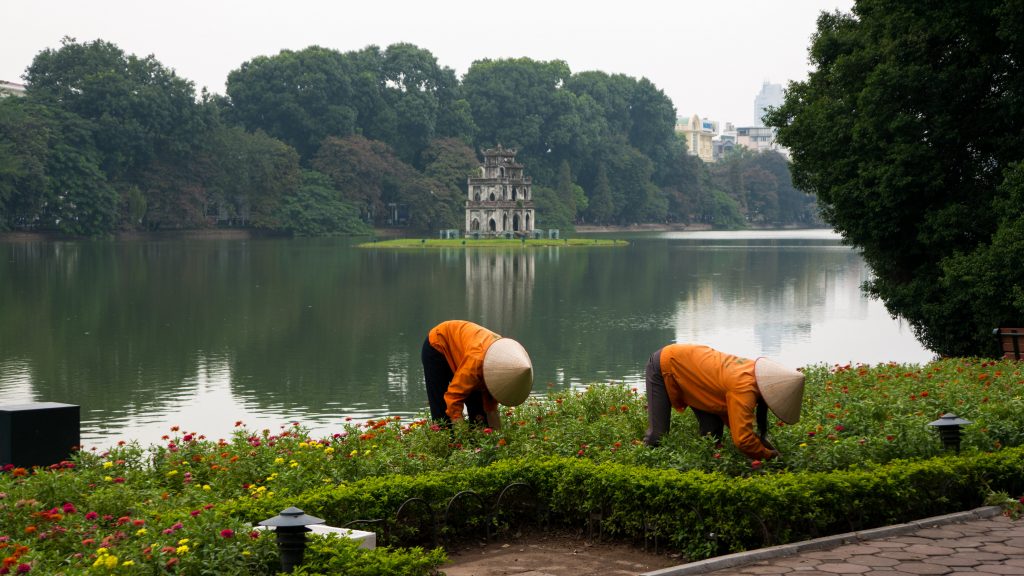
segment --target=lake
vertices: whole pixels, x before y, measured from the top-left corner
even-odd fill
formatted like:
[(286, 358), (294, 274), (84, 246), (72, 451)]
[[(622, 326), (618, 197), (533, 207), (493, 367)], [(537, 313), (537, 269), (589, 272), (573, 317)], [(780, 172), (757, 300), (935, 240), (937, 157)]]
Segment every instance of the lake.
[(83, 444), (104, 447), (123, 439), (156, 442), (174, 426), (213, 438), (228, 437), (238, 420), (251, 430), (300, 423), (318, 433), (337, 432), (344, 420), (425, 414), (426, 402), (419, 353), (428, 328), (445, 319), (469, 319), (522, 342), (534, 360), (536, 394), (601, 382), (621, 382), (643, 389), (643, 370), (651, 351), (672, 341), (701, 342), (746, 357), (769, 356), (787, 364), (926, 363), (934, 357), (916, 341), (908, 325), (891, 318), (881, 303), (864, 297), (859, 287), (871, 274), (861, 257), (829, 230), (798, 231), (645, 233), (628, 236), (628, 247), (381, 249), (356, 247), (350, 239), (152, 240), (0, 243), (0, 404), (46, 401), (81, 405)]

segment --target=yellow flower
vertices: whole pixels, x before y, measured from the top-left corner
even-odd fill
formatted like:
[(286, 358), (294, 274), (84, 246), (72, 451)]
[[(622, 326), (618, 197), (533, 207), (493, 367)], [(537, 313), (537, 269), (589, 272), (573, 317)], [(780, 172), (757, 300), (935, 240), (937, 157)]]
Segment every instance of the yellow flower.
[(182, 555), (188, 552), (190, 548), (186, 545), (181, 545), (176, 548), (176, 552), (178, 555)]
[(108, 553), (108, 549), (104, 547), (101, 547), (96, 550), (97, 555), (104, 555)]
[(310, 445), (309, 444), (305, 442), (302, 442), (298, 444), (299, 448), (306, 448)]
[(251, 552), (247, 550), (243, 550), (242, 553), (243, 556), (247, 556), (251, 555)]
[(295, 468), (299, 466), (298, 462), (294, 461), (293, 460), (290, 464), (291, 469), (292, 468)]
[(205, 491), (210, 491), (211, 489), (210, 485), (206, 484), (202, 486), (202, 489)]
[(353, 450), (350, 452), (350, 456), (354, 456), (358, 455), (358, 450)]
[(129, 567), (134, 565), (134, 561), (132, 560), (127, 560), (123, 562), (122, 565), (123, 566)]
[(275, 464), (279, 464), (284, 463), (284, 458), (280, 457), (277, 457), (274, 461)]
[(188, 538), (183, 538), (178, 541), (179, 546), (180, 545), (188, 544), (189, 540)]
[(107, 461), (103, 463), (103, 468), (110, 468), (114, 466), (113, 462)]
[(333, 454), (334, 452), (335, 451), (333, 447), (328, 447), (324, 449), (324, 453), (327, 454)]
[(141, 536), (146, 534), (147, 532), (146, 528), (140, 528), (140, 529), (136, 531), (136, 535)]
[(176, 470), (171, 470), (165, 475), (168, 477), (172, 477), (178, 474), (178, 471)]
[(802, 447), (806, 447), (807, 445), (807, 444), (805, 441), (804, 443), (800, 443), (799, 446)]
[(114, 479), (110, 476), (105, 476), (104, 479), (104, 481), (110, 482)]
[(107, 568), (112, 570), (117, 567), (118, 563), (118, 558), (112, 555), (108, 555), (104, 557), (104, 563)]

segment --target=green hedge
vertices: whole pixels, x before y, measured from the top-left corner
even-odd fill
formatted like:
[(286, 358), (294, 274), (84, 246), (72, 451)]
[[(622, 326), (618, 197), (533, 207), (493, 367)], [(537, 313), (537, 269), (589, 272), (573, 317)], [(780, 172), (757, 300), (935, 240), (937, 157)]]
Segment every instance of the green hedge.
[(664, 470), (557, 457), (534, 460), (500, 461), (490, 466), (459, 471), (367, 479), (345, 485), (323, 487), (309, 491), (288, 502), (271, 499), (235, 500), (233, 513), (252, 518), (264, 518), (291, 504), (339, 526), (358, 519), (383, 519), (391, 523), (400, 505), (411, 498), (420, 498), (430, 503), (440, 519), (449, 500), (460, 491), (471, 490), (486, 504), (480, 514), (487, 516), (501, 490), (513, 482), (527, 483), (539, 506), (535, 520), (539, 524), (581, 527), (598, 519), (603, 535), (624, 540), (653, 537), (693, 559), (897, 523), (978, 507), (991, 491), (1004, 491), (1015, 495), (1024, 492), (1024, 448), (1011, 448), (995, 452), (945, 456), (921, 461), (898, 461), (856, 469), (823, 473), (767, 473), (746, 477), (732, 477), (717, 473)]

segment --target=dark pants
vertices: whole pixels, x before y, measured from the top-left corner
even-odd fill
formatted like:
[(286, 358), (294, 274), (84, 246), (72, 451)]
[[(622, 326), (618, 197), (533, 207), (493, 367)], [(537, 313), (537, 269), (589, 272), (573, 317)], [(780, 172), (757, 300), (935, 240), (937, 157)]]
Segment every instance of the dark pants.
[[(450, 418), (447, 414), (447, 405), (444, 396), (454, 375), (452, 370), (443, 354), (431, 346), (428, 337), (424, 343), (421, 354), (427, 395), (432, 420), (450, 422)], [(469, 414), (469, 422), (487, 422), (486, 416), (480, 391), (473, 391), (464, 402)]]
[[(651, 356), (645, 370), (645, 376), (649, 426), (644, 437), (644, 444), (651, 446), (658, 446), (661, 436), (669, 431), (672, 407), (665, 387), (663, 375), (660, 366), (660, 358), (662, 349), (658, 349)], [(690, 406), (698, 421), (699, 431), (702, 436), (710, 434), (717, 440), (721, 440), (724, 428), (724, 421), (718, 416)]]

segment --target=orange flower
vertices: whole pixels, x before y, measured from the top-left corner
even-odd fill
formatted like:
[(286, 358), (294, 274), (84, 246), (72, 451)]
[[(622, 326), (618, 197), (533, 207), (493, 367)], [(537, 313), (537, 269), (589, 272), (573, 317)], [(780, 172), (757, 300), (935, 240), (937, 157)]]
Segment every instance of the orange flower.
[(12, 477), (22, 477), (28, 475), (28, 469), (21, 467), (16, 467), (11, 472)]

